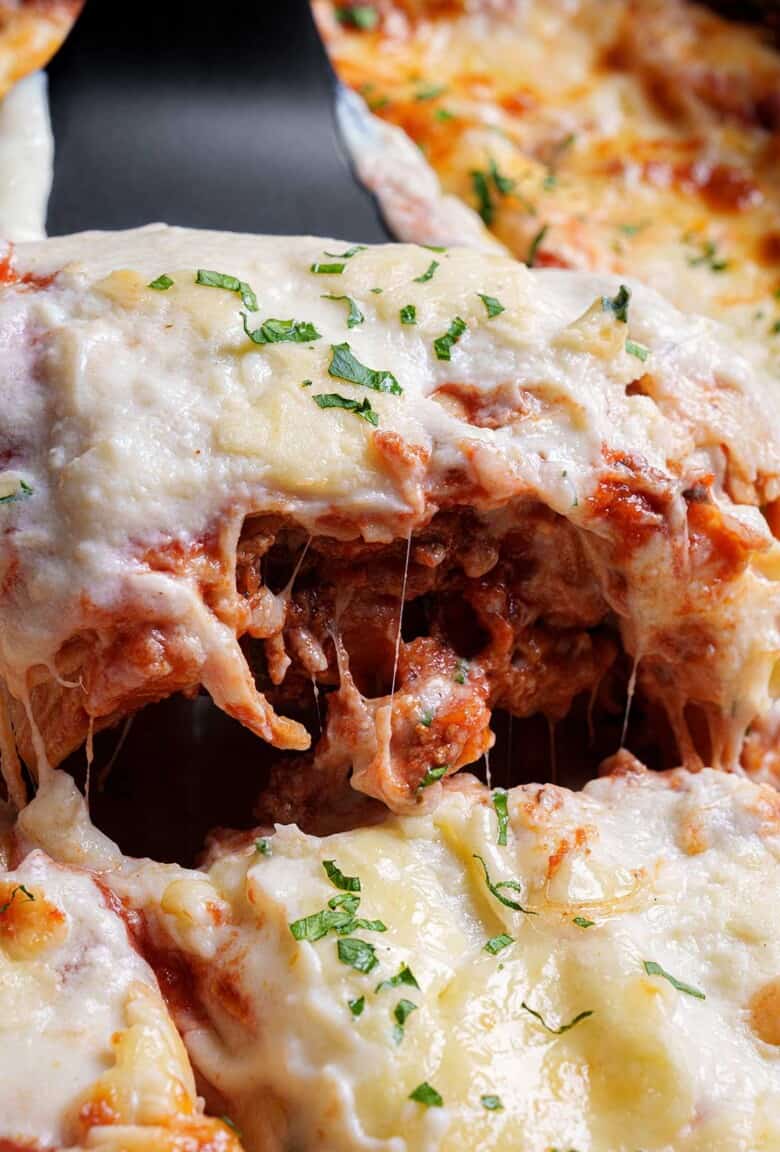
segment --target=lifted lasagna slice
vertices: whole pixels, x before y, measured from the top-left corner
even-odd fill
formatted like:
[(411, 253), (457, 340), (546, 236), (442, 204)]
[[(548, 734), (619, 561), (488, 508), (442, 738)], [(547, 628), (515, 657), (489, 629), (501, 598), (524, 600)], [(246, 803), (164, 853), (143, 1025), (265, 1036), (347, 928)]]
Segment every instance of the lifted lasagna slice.
[(737, 765), (744, 728), (769, 707), (778, 650), (778, 549), (765, 516), (779, 496), (777, 386), (760, 351), (739, 345), (713, 322), (684, 316), (650, 290), (609, 277), (529, 270), (502, 256), (404, 246), (366, 248), (313, 239), (255, 238), (157, 227), (123, 234), (90, 234), (21, 246), (8, 254), (0, 297), (3, 405), (0, 420), (0, 673), (4, 681), (3, 762), (16, 798), (22, 800), (15, 746), (39, 772), (62, 759), (92, 731), (173, 692), (206, 689), (220, 707), (279, 749), (308, 749), (321, 687), (325, 714), (312, 777), (331, 788), (351, 774), (355, 787), (400, 809), (417, 804), (423, 784), (476, 759), (491, 745), (491, 709), (559, 719), (579, 694), (594, 695), (611, 676), (623, 701), (634, 687), (667, 713), (686, 764)]
[[(775, 790), (717, 771), (651, 773), (625, 761), (620, 773), (589, 783), (581, 794), (539, 784), (491, 794), (468, 776), (450, 782), (434, 811), (318, 839), (287, 825), (270, 834), (227, 834), (214, 839), (205, 870), (124, 860), (100, 851), (80, 860), (99, 868), (105, 882), (140, 918), (150, 957), (165, 973), (177, 1021), (206, 1093), (214, 1092), (242, 1131), (247, 1152), (317, 1152), (326, 1147), (345, 1152), (548, 1152), (552, 1147), (644, 1152), (774, 1152), (780, 1144), (780, 944), (776, 899), (780, 873), (780, 801)], [(58, 773), (20, 817), (23, 836), (67, 856), (82, 837), (86, 812), (70, 778)]]
[[(0, 873), (0, 1144), (6, 1152), (27, 1149), (96, 1149), (118, 1152), (240, 1152), (233, 1132), (221, 1122), (203, 1117), (188, 1058), (163, 1001), (154, 974), (132, 944), (117, 901), (99, 881), (78, 868), (58, 864), (36, 849), (16, 867)], [(101, 842), (98, 834), (91, 833), (92, 844)]]

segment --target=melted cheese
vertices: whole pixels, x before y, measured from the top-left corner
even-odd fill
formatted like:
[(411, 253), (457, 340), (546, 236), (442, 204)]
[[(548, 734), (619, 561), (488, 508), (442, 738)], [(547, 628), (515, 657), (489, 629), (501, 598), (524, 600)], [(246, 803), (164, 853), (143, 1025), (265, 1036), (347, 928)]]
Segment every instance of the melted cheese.
[[(141, 908), (159, 943), (183, 955), (193, 970), (201, 1022), (182, 1019), (185, 1041), (197, 1070), (227, 1102), (249, 1149), (358, 1152), (472, 1152), (516, 1148), (531, 1152), (575, 1147), (586, 1152), (774, 1152), (780, 1142), (780, 1050), (777, 1012), (780, 942), (775, 893), (780, 877), (780, 810), (773, 790), (717, 772), (653, 774), (638, 770), (592, 782), (579, 794), (535, 784), (510, 791), (507, 845), (499, 846), (497, 819), (488, 793), (468, 779), (445, 791), (432, 812), (318, 839), (289, 826), (277, 828), (262, 856), (249, 836), (217, 845), (205, 872), (186, 872), (171, 865), (127, 862), (106, 877), (123, 898)], [(358, 916), (385, 922), (386, 932), (356, 927), (349, 935), (374, 945), (377, 964), (364, 974), (339, 959), (336, 933), (311, 943), (294, 939), (288, 924), (319, 911), (344, 892), (327, 879), (325, 859), (361, 882)], [(63, 776), (21, 816), (26, 836), (64, 847), (62, 807), (72, 810), (73, 783)], [(425, 1080), (441, 1095), (444, 1107), (425, 1108), (408, 1097)], [(528, 910), (515, 912), (490, 894), (478, 855), (502, 894)], [(415, 1005), (398, 1039), (393, 1011), (402, 998)], [(407, 965), (417, 982), (377, 989)], [(484, 944), (502, 933), (513, 942), (494, 954)], [(487, 1111), (480, 1097), (498, 1095), (504, 1110)], [(591, 1012), (561, 1035), (547, 1030), (530, 1008), (553, 1030)], [(353, 1016), (348, 1003), (364, 997), (364, 1010)], [(92, 863), (105, 868), (107, 858), (98, 851)], [(689, 989), (675, 987), (654, 965)]]
[[(524, 261), (542, 226), (546, 229), (538, 254), (539, 262), (633, 274), (663, 291), (683, 309), (718, 315), (751, 337), (766, 341), (780, 356), (780, 189), (777, 160), (780, 57), (762, 42), (760, 32), (724, 20), (685, 0), (587, 0), (494, 4), (380, 3), (377, 27), (363, 32), (333, 17), (341, 2), (315, 0), (314, 8), (337, 71), (356, 95), (341, 104), (341, 122), (359, 173), (378, 196), (397, 238), (432, 243), (467, 243), (490, 249), (498, 241)], [(490, 175), (491, 161), (498, 167), (500, 185)], [(485, 178), (482, 191), (475, 181), (475, 171)]]
[[(779, 429), (775, 387), (760, 349), (741, 345), (711, 321), (685, 316), (633, 281), (628, 324), (600, 302), (619, 288), (615, 278), (527, 270), (510, 259), (460, 249), (435, 253), (411, 246), (379, 246), (342, 258), (343, 273), (316, 274), (310, 266), (344, 245), (316, 239), (254, 238), (154, 227), (124, 234), (89, 234), (18, 247), (13, 282), (0, 294), (0, 336), (5, 364), (1, 439), (4, 493), (18, 498), (2, 506), (0, 666), (13, 694), (25, 703), (34, 680), (52, 672), (65, 641), (95, 628), (109, 646), (114, 618), (180, 630), (202, 683), (241, 716), (254, 692), (234, 640), (243, 609), (230, 589), (236, 539), (246, 514), (281, 512), (311, 532), (388, 542), (429, 521), (447, 477), (462, 475), (466, 502), (498, 530), (510, 502), (537, 499), (578, 526), (631, 654), (673, 666), (672, 677), (689, 673), (679, 654), (681, 629), (702, 628), (718, 649), (699, 682), (706, 702), (737, 726), (720, 753), (733, 763), (743, 725), (768, 706), (772, 665), (779, 650), (775, 544), (755, 504), (777, 499)], [(195, 283), (197, 267), (214, 268), (249, 282), (259, 295), (260, 310), (247, 316), (251, 328), (272, 317), (316, 325), (317, 339), (257, 345), (245, 336), (238, 294)], [(485, 397), (508, 385), (518, 407), (501, 427), (483, 427), (443, 402), (437, 390), (454, 382)], [(223, 603), (205, 605), (194, 576), (156, 559), (212, 547), (226, 570)], [(335, 346), (347, 343), (364, 366), (394, 375), (403, 394), (371, 391), (330, 375)], [(711, 520), (722, 537), (701, 540), (688, 529), (685, 493), (704, 480), (714, 499)], [(668, 509), (656, 522), (640, 496), (640, 521), (657, 525), (638, 537), (616, 501), (635, 485), (655, 491)], [(301, 749), (309, 740), (302, 728), (270, 716), (255, 727), (266, 738)], [(378, 429), (349, 411), (319, 408), (312, 396), (332, 392), (373, 406)], [(466, 325), (448, 360), (438, 357), (435, 345), (458, 317)], [(715, 569), (723, 535), (743, 550), (747, 562)], [(323, 294), (353, 296), (366, 320), (348, 329), (346, 303)], [(480, 293), (499, 298), (505, 310), (491, 320)], [(388, 434), (405, 448), (400, 463), (383, 448)], [(648, 348), (645, 361), (627, 352), (628, 338)], [(401, 325), (400, 310), (415, 306), (417, 324)], [(163, 272), (174, 281), (166, 291), (148, 287)]]
[(46, 208), (52, 180), (53, 142), (48, 110), (46, 74), (36, 73), (19, 82), (0, 103), (0, 238), (16, 241), (40, 240), (45, 234)]
[(130, 943), (124, 921), (110, 908), (97, 884), (86, 873), (54, 863), (40, 851), (32, 851), (17, 869), (0, 873), (0, 1141), (49, 1148), (84, 1146), (118, 1152), (129, 1147), (144, 1152), (172, 1148), (175, 1132), (190, 1133), (193, 1149), (206, 1145), (206, 1129), (229, 1150), (230, 1136), (222, 1125), (202, 1119), (188, 1059), (160, 995), (153, 972)]

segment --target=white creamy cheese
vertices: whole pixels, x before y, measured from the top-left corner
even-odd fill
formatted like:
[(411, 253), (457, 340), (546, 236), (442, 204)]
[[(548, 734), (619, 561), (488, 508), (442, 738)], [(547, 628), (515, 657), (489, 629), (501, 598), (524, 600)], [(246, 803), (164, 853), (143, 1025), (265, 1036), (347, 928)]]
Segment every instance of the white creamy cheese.
[[(592, 782), (578, 795), (552, 786), (531, 785), (509, 791), (506, 846), (499, 844), (499, 825), (490, 794), (467, 778), (445, 792), (434, 812), (318, 839), (289, 826), (277, 828), (261, 854), (249, 836), (217, 843), (205, 872), (129, 860), (121, 867), (100, 849), (92, 857), (108, 883), (143, 913), (157, 942), (183, 956), (193, 972), (201, 1017), (180, 1020), (194, 1066), (228, 1105), (249, 1151), (476, 1152), (562, 1148), (593, 1152), (772, 1152), (780, 1145), (780, 926), (775, 895), (780, 878), (780, 805), (775, 791), (717, 772), (654, 774), (638, 770)], [(58, 774), (20, 818), (26, 837), (68, 853), (62, 812), (83, 825), (72, 781)], [(295, 939), (289, 925), (351, 895), (361, 899), (354, 915), (386, 925), (355, 926), (341, 938), (333, 930), (313, 943)], [(356, 939), (371, 945), (376, 961), (363, 973), (339, 957), (339, 942)], [(433, 1086), (444, 1105), (427, 1107), (408, 1098), (421, 1082)], [(323, 860), (360, 882), (359, 892), (345, 891), (340, 875), (330, 879)], [(489, 888), (480, 856), (499, 895), (527, 911), (503, 904)], [(402, 1034), (397, 1033), (397, 1005), (408, 1000)], [(414, 976), (379, 988), (405, 967)]]
[(33, 241), (44, 238), (47, 204), (52, 181), (53, 141), (49, 117), (46, 74), (35, 73), (18, 82), (0, 102), (0, 238), (15, 241)]

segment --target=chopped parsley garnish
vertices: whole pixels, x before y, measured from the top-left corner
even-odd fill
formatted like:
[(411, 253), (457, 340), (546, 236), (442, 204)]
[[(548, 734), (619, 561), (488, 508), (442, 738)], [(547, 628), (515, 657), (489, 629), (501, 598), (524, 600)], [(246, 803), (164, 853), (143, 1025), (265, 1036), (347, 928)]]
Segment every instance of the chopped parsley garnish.
[(359, 998), (353, 999), (348, 1001), (348, 1006), (353, 1017), (360, 1017), (364, 1011), (365, 1005), (365, 996), (360, 996)]
[(594, 926), (596, 922), (583, 916), (575, 916), (573, 919), (573, 923), (579, 927), (585, 929)]
[(365, 319), (364, 315), (353, 298), (347, 295), (325, 294), (322, 298), (334, 301), (342, 301), (348, 303), (348, 312), (347, 325), (350, 329), (363, 323)]
[(321, 335), (314, 325), (308, 322), (298, 322), (291, 320), (268, 319), (257, 328), (253, 330), (249, 330), (247, 314), (241, 313), (245, 333), (254, 344), (261, 345), (286, 342), (307, 343), (320, 339)]
[(430, 84), (419, 87), (415, 93), (414, 98), (417, 101), (428, 101), (436, 99), (442, 95), (448, 90), (448, 86), (443, 84)]
[(174, 284), (174, 280), (166, 274), (162, 274), (154, 280), (148, 284), (149, 288), (161, 291), (167, 290)]
[(317, 394), (312, 398), (321, 409), (332, 408), (339, 408), (353, 413), (375, 427), (379, 425), (379, 417), (367, 398), (361, 401), (345, 397), (335, 393)]
[(685, 242), (697, 244), (699, 248), (698, 254), (694, 256), (688, 256), (687, 263), (692, 267), (707, 266), (711, 272), (722, 272), (728, 268), (729, 262), (718, 255), (716, 244), (710, 240), (698, 242), (686, 235)]
[(329, 375), (342, 380), (380, 392), (401, 395), (403, 390), (393, 374), (388, 371), (378, 371), (370, 369), (359, 361), (353, 354), (348, 343), (331, 346), (332, 358), (328, 370)]
[(556, 1035), (561, 1035), (568, 1031), (581, 1021), (593, 1015), (593, 1010), (588, 1010), (577, 1014), (571, 1021), (556, 1028), (548, 1025), (540, 1013), (532, 1008), (523, 1000), (521, 1007), (538, 1020), (545, 1029), (550, 1033)]
[(483, 947), (483, 951), (485, 951), (492, 955), (496, 955), (514, 942), (513, 938), (507, 934), (502, 933), (488, 940)]
[(442, 1097), (437, 1090), (426, 1081), (418, 1085), (409, 1095), (409, 1099), (428, 1107), (442, 1107), (444, 1102)]
[(507, 196), (512, 194), (516, 186), (516, 181), (503, 175), (500, 171), (495, 161), (492, 157), (489, 162), (489, 173), (495, 187), (501, 196)]
[(453, 676), (453, 681), (460, 685), (465, 684), (468, 674), (469, 665), (467, 660), (459, 659), (457, 663), (455, 672)]
[(414, 325), (417, 323), (416, 314), (416, 307), (412, 304), (408, 304), (400, 309), (400, 318), (401, 324), (408, 325)]
[(425, 283), (431, 280), (439, 266), (439, 262), (434, 260), (429, 265), (425, 272), (421, 276), (414, 278), (414, 282), (421, 283)]
[(308, 388), (312, 386), (313, 382), (311, 379), (307, 379), (303, 381), (302, 380), (301, 387), (304, 388)]
[(480, 1096), (480, 1101), (483, 1107), (489, 1111), (501, 1111), (504, 1107), (500, 1097), (494, 1094), (486, 1094)]
[(502, 846), (506, 846), (507, 842), (507, 831), (509, 822), (508, 805), (508, 798), (506, 790), (496, 790), (493, 794), (493, 806), (497, 816), (498, 824), (498, 830), (497, 845)]
[(454, 344), (456, 344), (467, 328), (466, 323), (459, 317), (455, 317), (451, 323), (446, 333), (434, 341), (434, 349), (438, 360), (449, 361), (451, 358), (451, 350)]
[(637, 358), (643, 363), (648, 359), (650, 352), (646, 346), (627, 338), (625, 345), (625, 351), (629, 354)]
[(23, 884), (18, 884), (12, 890), (10, 896), (0, 907), (0, 916), (4, 915), (14, 902), (17, 897), (20, 893), (24, 896), (26, 902), (34, 902), (36, 898), (34, 894)]
[(526, 261), (527, 267), (534, 267), (538, 252), (546, 236), (549, 229), (549, 225), (543, 224), (534, 236), (531, 241)]
[(295, 921), (289, 924), (291, 933), (297, 941), (314, 942), (326, 936), (331, 931), (352, 931), (354, 926), (354, 916), (355, 906), (328, 908)]
[(408, 999), (401, 999), (396, 1005), (393, 1011), (393, 1015), (396, 1021), (396, 1025), (393, 1032), (394, 1038), (397, 1044), (403, 1039), (405, 1022), (412, 1013), (419, 1007)]
[(378, 963), (374, 945), (356, 938), (345, 938), (337, 941), (337, 951), (339, 960), (362, 974), (368, 974)]
[(527, 909), (517, 902), (502, 894), (501, 889), (510, 889), (516, 891), (522, 891), (522, 885), (517, 880), (506, 880), (495, 884), (491, 881), (486, 863), (481, 855), (473, 854), (483, 867), (485, 882), (489, 890), (496, 899), (505, 906), (515, 911), (521, 912), (527, 915), (536, 915), (537, 913)]
[(377, 993), (386, 989), (402, 986), (408, 986), (413, 987), (419, 990), (420, 987), (410, 968), (405, 964), (403, 964), (396, 975), (379, 983), (375, 989)]
[(352, 246), (342, 253), (335, 253), (324, 251), (326, 256), (340, 260), (350, 259), (359, 252), (366, 250), (366, 245), (355, 245)]
[(4, 496), (0, 497), (0, 504), (10, 504), (28, 498), (33, 495), (33, 489), (25, 480), (20, 478), (17, 490)]
[(380, 287), (373, 287), (369, 290), (373, 294), (382, 294), (384, 290)]
[(196, 275), (196, 283), (203, 286), (208, 286), (222, 289), (239, 294), (244, 305), (249, 311), (258, 311), (258, 305), (256, 296), (250, 285), (234, 276), (204, 269), (198, 269)]
[(347, 876), (341, 872), (334, 860), (323, 860), (323, 868), (332, 884), (337, 888), (347, 892), (357, 892), (361, 891), (361, 882), (359, 877)]
[(485, 294), (477, 293), (485, 306), (489, 320), (499, 315), (506, 309), (497, 298)]
[(427, 770), (421, 779), (417, 787), (418, 791), (426, 788), (438, 781), (445, 775), (449, 766), (445, 764), (437, 766)]
[(473, 170), (471, 174), (472, 186), (477, 203), (477, 210), (485, 225), (489, 227), (493, 223), (494, 215), (494, 207), (487, 178), (484, 172), (480, 170)]
[(445, 108), (437, 108), (434, 113), (434, 119), (442, 123), (451, 121), (451, 120), (455, 119), (455, 114), (447, 109)]
[(430, 251), (438, 253), (443, 253), (447, 252), (447, 247), (439, 245), (421, 244), (420, 246)]
[(557, 143), (553, 151), (552, 159), (548, 167), (548, 173), (543, 182), (543, 187), (548, 191), (557, 185), (557, 171), (558, 165), (565, 152), (569, 150), (573, 145), (576, 139), (576, 133), (570, 133), (564, 139)]
[(668, 981), (675, 989), (698, 999), (704, 1000), (707, 996), (703, 992), (690, 985), (678, 980), (664, 969), (656, 961), (643, 961), (643, 966), (647, 975), (661, 977)]
[(310, 267), (310, 272), (317, 274), (339, 274), (343, 273), (345, 267), (345, 263), (329, 263), (315, 262)]
[(634, 236), (648, 226), (649, 221), (643, 221), (636, 223), (625, 223), (618, 226), (618, 230), (626, 236)]
[(379, 16), (375, 8), (370, 5), (355, 5), (336, 9), (335, 15), (338, 22), (346, 26), (350, 26), (362, 31), (371, 30), (375, 28), (379, 20)]
[(431, 727), (435, 714), (433, 709), (426, 709), (421, 714), (419, 720), (420, 724), (427, 728)]
[(255, 848), (257, 853), (266, 856), (270, 856), (272, 853), (271, 846), (267, 838), (260, 838), (255, 840)]
[(234, 1121), (228, 1115), (222, 1115), (220, 1118), (221, 1122), (234, 1132), (240, 1139), (242, 1135), (242, 1132)]
[(621, 285), (617, 294), (613, 297), (601, 296), (601, 303), (602, 311), (607, 312), (611, 312), (615, 317), (617, 321), (624, 323), (628, 323), (628, 310), (631, 297), (631, 291), (625, 285)]

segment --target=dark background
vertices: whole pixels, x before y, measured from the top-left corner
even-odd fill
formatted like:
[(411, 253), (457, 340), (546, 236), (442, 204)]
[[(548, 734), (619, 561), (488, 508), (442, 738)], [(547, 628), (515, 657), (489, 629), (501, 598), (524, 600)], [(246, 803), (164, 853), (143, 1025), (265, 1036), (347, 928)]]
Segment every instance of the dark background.
[(104, 0), (88, 0), (73, 32), (49, 67), (52, 119), (56, 145), (54, 183), (49, 212), (49, 233), (60, 234), (92, 228), (117, 229), (158, 221), (191, 226), (252, 232), (305, 233), (371, 242), (387, 239), (371, 199), (355, 182), (337, 136), (333, 112), (333, 76), (315, 29), (307, 0), (218, 0), (209, 4)]

